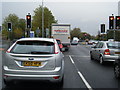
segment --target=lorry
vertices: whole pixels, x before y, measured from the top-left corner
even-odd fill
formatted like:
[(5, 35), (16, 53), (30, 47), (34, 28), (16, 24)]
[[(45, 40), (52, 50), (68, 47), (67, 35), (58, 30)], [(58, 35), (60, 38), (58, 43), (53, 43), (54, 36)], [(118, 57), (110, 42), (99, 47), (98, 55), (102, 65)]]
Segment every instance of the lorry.
[(60, 39), (64, 49), (67, 50), (69, 50), (70, 44), (70, 38), (71, 40), (70, 35), (70, 31), (71, 27), (70, 24), (52, 24), (52, 32), (51, 36), (56, 39)]

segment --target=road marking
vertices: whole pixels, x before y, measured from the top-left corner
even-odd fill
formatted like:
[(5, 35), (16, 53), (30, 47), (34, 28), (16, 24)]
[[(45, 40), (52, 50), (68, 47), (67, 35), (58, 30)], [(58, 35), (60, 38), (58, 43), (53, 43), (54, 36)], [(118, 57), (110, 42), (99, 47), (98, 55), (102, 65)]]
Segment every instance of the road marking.
[(74, 65), (76, 69), (77, 70), (79, 75), (88, 89), (89, 90), (93, 90), (89, 83), (87, 81), (79, 70), (75, 64), (71, 56), (69, 54), (69, 57), (71, 61)]
[(89, 56), (85, 56), (73, 55), (66, 55), (64, 56), (68, 56), (79, 57), (91, 57)]
[(71, 61), (74, 65), (74, 62), (71, 56), (69, 55)]
[(80, 71), (78, 71), (79, 76), (80, 76), (85, 84), (89, 90), (94, 90), (92, 88), (86, 80)]

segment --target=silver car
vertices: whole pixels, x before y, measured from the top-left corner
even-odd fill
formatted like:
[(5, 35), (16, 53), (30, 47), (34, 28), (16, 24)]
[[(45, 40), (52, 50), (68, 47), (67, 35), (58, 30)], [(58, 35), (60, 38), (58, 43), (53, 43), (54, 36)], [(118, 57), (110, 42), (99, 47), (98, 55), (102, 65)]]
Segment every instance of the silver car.
[(4, 81), (6, 85), (12, 84), (11, 83), (12, 81), (27, 80), (36, 80), (56, 82), (56, 83), (63, 84), (64, 68), (64, 60), (63, 58), (64, 56), (60, 50), (58, 45), (55, 39), (43, 38), (23, 38), (18, 40), (7, 50), (6, 55), (6, 59), (3, 68), (4, 74)]
[(120, 58), (120, 42), (116, 42), (106, 41), (102, 41), (98, 42), (95, 46), (91, 48), (90, 53), (91, 60), (95, 59), (100, 61), (100, 64), (102, 64), (106, 61), (114, 61)]

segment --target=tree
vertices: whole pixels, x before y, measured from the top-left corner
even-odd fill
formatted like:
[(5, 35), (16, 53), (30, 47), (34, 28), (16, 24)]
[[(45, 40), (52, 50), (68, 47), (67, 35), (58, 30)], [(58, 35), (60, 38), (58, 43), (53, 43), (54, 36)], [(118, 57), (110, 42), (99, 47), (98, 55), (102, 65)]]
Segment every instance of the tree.
[[(41, 31), (40, 32), (40, 36), (42, 36), (42, 6), (40, 6), (34, 10), (34, 14), (32, 22), (32, 29), (35, 31), (39, 26), (39, 28)], [(53, 23), (57, 23), (57, 22), (52, 14), (52, 12), (46, 7), (44, 7), (44, 31), (47, 27), (50, 31), (50, 36), (51, 34), (51, 24)], [(46, 32), (45, 31), (45, 33), (46, 33)], [(44, 36), (45, 36), (45, 35), (44, 34)]]
[(71, 36), (71, 39), (73, 39), (73, 37), (77, 37), (80, 38), (80, 34), (81, 32), (80, 28), (75, 28), (70, 32)]
[[(3, 28), (2, 34), (7, 37), (11, 39), (11, 40), (15, 38), (19, 38), (23, 36), (23, 33), (25, 29), (25, 20), (23, 19), (19, 19), (19, 17), (15, 14), (10, 14), (6, 17), (5, 18), (2, 25), (2, 30)], [(12, 32), (8, 31), (8, 26), (7, 28), (8, 22), (11, 22), (12, 24), (12, 31), (10, 31)], [(21, 35), (21, 33), (22, 33), (22, 34)], [(10, 38), (10, 36), (11, 36), (11, 37)]]

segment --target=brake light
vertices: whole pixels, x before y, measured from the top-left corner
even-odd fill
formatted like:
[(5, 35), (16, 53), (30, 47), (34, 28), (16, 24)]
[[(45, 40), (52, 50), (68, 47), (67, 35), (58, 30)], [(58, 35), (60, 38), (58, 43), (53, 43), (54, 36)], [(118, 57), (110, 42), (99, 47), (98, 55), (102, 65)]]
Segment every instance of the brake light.
[(10, 53), (10, 51), (6, 51), (6, 53)]
[(56, 42), (54, 46), (54, 48), (55, 52), (54, 50), (54, 54), (58, 54), (59, 53)]
[(59, 76), (56, 76), (52, 78), (56, 79), (59, 79), (61, 77)]
[(104, 52), (105, 55), (110, 55), (110, 50), (108, 49), (107, 48)]

